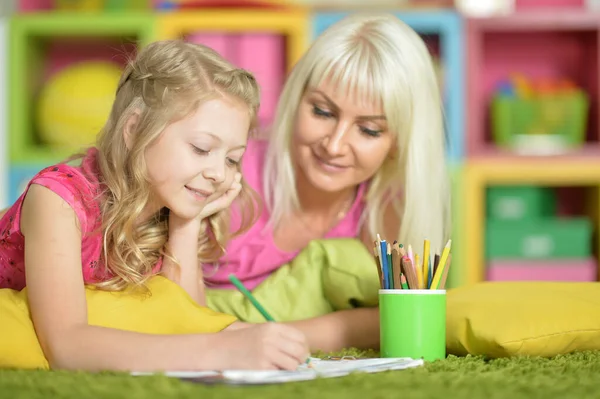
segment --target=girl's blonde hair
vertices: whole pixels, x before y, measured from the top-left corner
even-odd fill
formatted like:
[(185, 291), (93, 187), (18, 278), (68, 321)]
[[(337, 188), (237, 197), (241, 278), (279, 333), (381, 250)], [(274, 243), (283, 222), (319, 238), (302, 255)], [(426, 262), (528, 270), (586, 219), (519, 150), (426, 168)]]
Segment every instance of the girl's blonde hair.
[[(98, 284), (102, 289), (117, 290), (144, 283), (161, 256), (171, 256), (166, 248), (168, 229), (168, 209), (163, 209), (148, 220), (139, 224), (139, 218), (150, 198), (150, 189), (144, 155), (146, 148), (155, 141), (168, 125), (193, 113), (203, 101), (230, 96), (245, 102), (254, 125), (259, 104), (259, 88), (253, 75), (228, 63), (215, 51), (207, 47), (178, 40), (155, 42), (140, 50), (135, 59), (128, 63), (120, 80), (110, 115), (97, 140), (100, 182), (105, 189), (101, 195), (103, 254), (105, 266), (115, 276), (109, 280)], [(224, 210), (204, 220), (200, 236), (198, 256), (200, 262), (213, 262), (222, 256), (225, 241), (231, 237), (229, 222), (230, 210)], [(238, 232), (244, 231), (255, 218), (254, 193), (242, 179), (242, 189), (236, 201), (241, 208), (242, 223)], [(138, 114), (138, 122), (132, 136), (131, 148), (127, 148), (123, 132), (126, 123), (134, 114)]]
[(279, 100), (264, 172), (266, 204), (272, 214), (271, 223), (277, 225), (284, 216), (299, 208), (290, 145), (294, 129), (296, 115), (302, 96), (308, 88), (315, 88), (327, 78), (337, 87), (346, 88), (348, 94), (358, 94), (355, 98), (382, 104), (390, 131), (395, 134), (395, 148), (369, 183), (363, 220), (367, 224), (370, 235), (375, 239), (377, 233), (383, 234), (384, 211), (391, 204), (401, 222), (397, 236), (386, 239), (412, 245), (415, 250), (422, 248), (424, 239), (430, 240), (432, 251), (441, 251), (450, 232), (450, 205), (449, 184), (446, 166), (445, 139), (442, 106), (436, 75), (428, 49), (418, 34), (394, 16), (385, 15), (352, 15), (333, 25), (318, 37), (293, 69), (287, 80)]

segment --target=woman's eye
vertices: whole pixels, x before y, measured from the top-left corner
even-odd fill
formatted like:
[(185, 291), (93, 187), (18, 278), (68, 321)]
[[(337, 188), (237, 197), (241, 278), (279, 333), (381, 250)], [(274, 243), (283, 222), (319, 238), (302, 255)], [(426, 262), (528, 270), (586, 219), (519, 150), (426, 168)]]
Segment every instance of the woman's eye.
[(205, 150), (201, 148), (197, 147), (194, 145), (192, 145), (193, 150), (198, 154), (202, 155), (206, 155), (210, 153), (210, 151), (209, 150)]
[(379, 130), (374, 130), (363, 127), (360, 127), (361, 132), (367, 135), (374, 137), (378, 137), (381, 135), (381, 131)]
[(333, 116), (333, 114), (320, 108), (315, 105), (313, 105), (313, 114), (317, 116), (322, 117), (328, 118)]

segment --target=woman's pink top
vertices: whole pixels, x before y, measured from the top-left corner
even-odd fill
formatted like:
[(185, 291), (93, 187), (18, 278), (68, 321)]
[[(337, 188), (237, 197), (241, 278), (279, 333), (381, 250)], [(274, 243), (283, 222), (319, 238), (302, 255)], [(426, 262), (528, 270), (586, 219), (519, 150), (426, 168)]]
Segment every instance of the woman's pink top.
[(99, 171), (97, 167), (97, 152), (96, 148), (90, 148), (82, 160), (81, 165), (76, 167), (64, 164), (60, 164), (43, 169), (31, 179), (25, 191), (0, 220), (0, 288), (9, 288), (20, 290), (26, 287), (24, 257), (24, 238), (20, 230), (21, 211), (24, 198), (31, 184), (41, 185), (51, 190), (58, 195), (71, 206), (77, 216), (82, 234), (81, 258), (84, 283), (88, 284), (103, 281), (112, 276), (105, 270), (101, 257), (102, 251), (101, 214), (98, 198), (101, 190), (99, 179)]
[[(296, 257), (299, 251), (283, 251), (275, 245), (271, 228), (267, 224), (269, 217), (268, 210), (263, 206), (263, 212), (256, 223), (244, 234), (229, 242), (226, 248), (226, 252), (218, 265), (205, 265), (204, 270), (205, 280), (210, 288), (233, 288), (228, 279), (228, 275), (232, 273), (245, 284), (248, 289), (253, 289), (278, 268), (288, 263)], [(249, 185), (264, 199), (263, 173), (267, 146), (267, 141), (249, 141), (242, 165), (242, 174)], [(361, 185), (356, 196), (355, 200), (346, 216), (326, 234), (325, 238), (355, 237), (359, 235), (359, 221), (364, 208), (363, 198), (366, 185)], [(239, 226), (240, 220), (233, 215), (231, 226)]]

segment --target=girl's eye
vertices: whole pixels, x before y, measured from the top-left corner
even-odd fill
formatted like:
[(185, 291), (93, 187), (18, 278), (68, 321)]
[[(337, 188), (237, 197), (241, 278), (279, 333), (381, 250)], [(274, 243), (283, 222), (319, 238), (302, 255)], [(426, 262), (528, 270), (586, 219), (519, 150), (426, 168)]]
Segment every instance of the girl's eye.
[(227, 162), (229, 166), (234, 167), (238, 166), (240, 163), (240, 161), (237, 161), (230, 158), (227, 158)]
[(374, 130), (363, 127), (360, 127), (361, 132), (369, 136), (374, 137), (378, 137), (381, 135), (381, 131), (379, 130)]
[(210, 151), (209, 150), (205, 150), (195, 146), (196, 145), (192, 145), (193, 151), (200, 155), (206, 155), (210, 153)]
[(332, 117), (334, 115), (332, 113), (324, 110), (320, 108), (315, 105), (313, 105), (313, 114), (319, 117), (323, 117), (328, 118)]

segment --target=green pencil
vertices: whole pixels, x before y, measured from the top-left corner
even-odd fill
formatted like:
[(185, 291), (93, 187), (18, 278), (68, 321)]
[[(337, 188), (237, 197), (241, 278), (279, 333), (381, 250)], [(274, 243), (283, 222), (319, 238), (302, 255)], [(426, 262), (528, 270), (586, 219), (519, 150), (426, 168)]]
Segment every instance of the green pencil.
[(254, 306), (263, 316), (267, 321), (275, 322), (275, 321), (267, 311), (263, 307), (251, 293), (235, 275), (229, 274), (228, 278), (232, 283)]
[[(254, 306), (263, 316), (267, 321), (273, 322), (275, 321), (271, 315), (266, 311), (258, 301), (251, 293), (235, 275), (229, 274), (228, 278), (234, 285)], [(306, 359), (305, 364), (310, 364), (310, 357)]]

